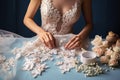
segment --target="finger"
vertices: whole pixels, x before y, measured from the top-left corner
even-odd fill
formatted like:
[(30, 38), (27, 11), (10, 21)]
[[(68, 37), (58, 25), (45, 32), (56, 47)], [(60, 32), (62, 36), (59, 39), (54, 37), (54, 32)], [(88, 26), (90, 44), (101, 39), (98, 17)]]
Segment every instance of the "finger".
[(41, 37), (41, 41), (48, 47), (48, 45), (43, 37), (42, 39)]
[(55, 47), (54, 39), (52, 35), (49, 33), (48, 36), (50, 40), (50, 42), (53, 48)]
[(81, 43), (77, 42), (76, 43), (69, 48), (69, 49), (73, 49), (79, 46), (80, 44)]
[(53, 39), (54, 49), (56, 46), (56, 42), (54, 36)]
[(74, 44), (74, 43), (80, 39), (78, 38), (80, 37), (77, 36), (73, 37), (67, 45), (66, 48), (68, 48)]
[(77, 36), (76, 39), (69, 44), (67, 48), (69, 49), (72, 45), (73, 46), (77, 41), (78, 43), (79, 39)]
[(52, 48), (49, 37), (46, 35), (45, 34), (45, 39), (44, 37), (46, 44), (47, 42), (47, 44), (49, 48)]
[(74, 36), (65, 46), (65, 48), (67, 48), (71, 42), (76, 38)]

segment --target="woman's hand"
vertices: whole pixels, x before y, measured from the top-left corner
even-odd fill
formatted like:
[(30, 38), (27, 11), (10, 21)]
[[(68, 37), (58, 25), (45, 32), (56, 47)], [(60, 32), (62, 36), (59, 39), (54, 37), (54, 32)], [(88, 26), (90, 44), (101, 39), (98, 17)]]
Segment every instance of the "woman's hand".
[(55, 42), (55, 40), (51, 33), (43, 31), (44, 32), (41, 32), (38, 34), (40, 38), (40, 39), (45, 45), (51, 49), (56, 47)]
[(75, 35), (65, 46), (66, 49), (73, 49), (79, 47), (81, 47), (82, 40), (80, 36), (79, 35)]

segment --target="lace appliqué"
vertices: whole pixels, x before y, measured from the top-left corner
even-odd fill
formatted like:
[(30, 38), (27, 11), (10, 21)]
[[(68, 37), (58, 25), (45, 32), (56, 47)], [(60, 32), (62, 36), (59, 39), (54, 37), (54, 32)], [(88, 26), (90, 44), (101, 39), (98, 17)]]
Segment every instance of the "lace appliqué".
[[(81, 9), (81, 0), (76, 0), (75, 4), (73, 5), (71, 9), (67, 11), (62, 15), (61, 15), (59, 10), (53, 6), (52, 1), (53, 0), (43, 0), (41, 5), (41, 9), (42, 23), (42, 28), (47, 31), (52, 33), (53, 34), (66, 34), (70, 32), (73, 24), (78, 20), (80, 15)], [(60, 30), (58, 32), (57, 28), (60, 26)], [(61, 25), (57, 25), (60, 23), (61, 23)]]
[[(31, 72), (33, 77), (36, 77), (42, 74), (42, 72), (46, 71), (49, 67), (47, 63), (47, 61), (51, 61), (55, 60), (56, 61), (55, 65), (57, 65), (61, 71), (61, 73), (65, 73), (70, 71), (71, 69), (75, 68), (75, 63), (80, 60), (76, 57), (79, 57), (79, 53), (82, 52), (78, 49), (70, 50), (66, 50), (63, 46), (73, 35), (74, 34), (71, 34), (67, 35), (54, 35), (54, 36), (57, 40), (56, 39), (57, 45), (60, 47), (51, 50), (44, 45), (40, 42), (39, 38), (37, 38), (37, 39), (33, 41), (29, 41), (24, 44), (21, 48), (14, 48), (12, 51), (12, 53), (16, 55), (17, 58), (15, 59), (21, 59), (19, 58), (24, 57), (25, 63), (23, 65), (23, 70), (29, 71)], [(37, 44), (39, 45), (36, 45)]]

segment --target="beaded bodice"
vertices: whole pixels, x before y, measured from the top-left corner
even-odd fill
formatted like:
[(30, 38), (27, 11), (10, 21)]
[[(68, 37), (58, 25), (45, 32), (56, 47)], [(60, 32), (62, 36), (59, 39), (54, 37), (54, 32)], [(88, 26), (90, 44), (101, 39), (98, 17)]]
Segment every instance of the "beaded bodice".
[(82, 0), (76, 0), (75, 4), (72, 6), (72, 8), (67, 11), (63, 14), (61, 14), (59, 10), (56, 8), (54, 6), (52, 2), (52, 0), (42, 0), (41, 7), (40, 6), (41, 10), (42, 24), (42, 28), (46, 31), (47, 31), (53, 34), (66, 34), (71, 32), (72, 31), (72, 27), (75, 22), (79, 19), (81, 10), (81, 4)]

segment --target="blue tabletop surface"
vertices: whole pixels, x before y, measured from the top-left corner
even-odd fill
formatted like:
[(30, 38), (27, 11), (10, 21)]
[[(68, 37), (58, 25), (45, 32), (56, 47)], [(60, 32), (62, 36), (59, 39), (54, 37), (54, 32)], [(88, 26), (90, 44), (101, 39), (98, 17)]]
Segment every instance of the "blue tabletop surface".
[[(57, 66), (55, 66), (54, 61), (48, 61), (47, 64), (48, 64), (50, 68), (46, 70), (46, 71), (41, 74), (43, 75), (36, 77), (38, 78), (33, 78), (30, 72), (28, 71), (24, 71), (23, 72), (22, 67), (24, 60), (23, 62), (23, 58), (19, 59), (16, 63), (16, 68), (12, 69), (14, 70), (10, 73), (15, 75), (11, 77), (11, 79), (7, 76), (9, 76), (8, 74), (4, 75), (1, 72), (0, 75), (0, 80), (120, 80), (120, 69), (118, 68), (114, 70), (110, 70), (110, 72), (106, 72), (105, 74), (102, 74), (98, 76), (92, 77), (85, 77), (83, 73), (79, 73), (75, 71), (77, 70), (73, 69), (71, 71), (64, 74), (61, 73)], [(8, 49), (2, 52), (5, 55), (11, 57), (9, 56), (14, 56), (10, 51), (15, 47), (21, 47), (23, 42), (24, 41), (31, 40), (31, 38), (26, 38), (28, 39), (22, 38), (17, 38), (9, 45), (4, 45), (5, 49), (6, 48)], [(5, 76), (9, 78), (4, 79), (3, 77), (5, 77)]]

